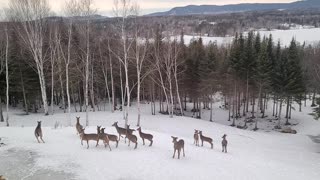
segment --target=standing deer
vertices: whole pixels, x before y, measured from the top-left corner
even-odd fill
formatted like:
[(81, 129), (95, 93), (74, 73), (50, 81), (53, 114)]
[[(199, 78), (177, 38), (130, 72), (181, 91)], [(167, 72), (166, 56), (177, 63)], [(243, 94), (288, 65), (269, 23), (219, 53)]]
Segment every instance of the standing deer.
[(76, 121), (76, 126), (77, 134), (81, 134), (80, 133), (83, 127), (80, 123), (80, 117), (76, 117), (77, 123)]
[(99, 135), (97, 134), (85, 134), (85, 128), (83, 128), (80, 133), (81, 141), (81, 145), (83, 145), (83, 141), (86, 141), (87, 143), (87, 150), (89, 147), (89, 142), (90, 140), (94, 141), (98, 141), (99, 139)]
[[(121, 135), (125, 135), (126, 136), (127, 128), (126, 130), (126, 128), (122, 128), (118, 126), (118, 122), (113, 122), (115, 123), (111, 126), (114, 126), (116, 129), (119, 135), (119, 137), (118, 141), (120, 141), (120, 139)], [(125, 141), (126, 143), (126, 138), (125, 136)]]
[(213, 142), (212, 138), (208, 137), (202, 135), (202, 131), (199, 131), (201, 142), (202, 140), (202, 145), (203, 147), (203, 143), (204, 141), (209, 143), (210, 145), (211, 143), (211, 149), (213, 149)]
[(177, 142), (178, 137), (171, 136), (173, 140), (172, 143), (173, 141), (174, 146), (174, 150), (173, 159), (175, 156), (176, 151), (178, 151), (178, 159), (180, 159), (180, 153), (182, 148), (183, 150), (183, 156), (185, 157), (184, 145), (184, 141), (185, 140), (181, 139), (178, 141)]
[[(96, 148), (99, 144), (100, 136), (100, 132), (101, 126), (97, 126), (97, 130), (98, 140), (97, 139)], [(102, 140), (103, 140), (103, 139), (102, 138)]]
[(116, 149), (118, 146), (118, 141), (119, 143), (118, 138), (116, 135), (110, 134), (104, 132), (105, 128), (101, 128), (101, 133), (102, 133), (108, 136), (109, 141), (113, 141), (116, 142)]
[(39, 143), (40, 143), (39, 138), (39, 136), (41, 140), (44, 144), (45, 143), (43, 139), (42, 138), (43, 134), (42, 133), (41, 125), (41, 121), (37, 121), (38, 123), (37, 127), (36, 128), (34, 134), (35, 132), (35, 136), (38, 142)]
[(128, 141), (128, 146), (130, 146), (130, 141), (134, 143), (135, 143), (135, 148), (133, 149), (136, 149), (138, 144), (137, 141), (137, 137), (131, 133), (134, 131), (130, 131), (129, 126), (127, 126), (126, 138), (128, 138), (129, 142)]
[(199, 146), (199, 131), (195, 129), (194, 138), (194, 144), (197, 146)]
[(223, 138), (222, 143), (222, 152), (228, 153), (227, 152), (227, 147), (228, 141), (226, 140), (226, 136), (228, 135), (225, 134), (221, 137)]
[(143, 141), (143, 145), (145, 145), (145, 141), (144, 140), (146, 139), (150, 141), (150, 145), (148, 146), (152, 146), (153, 142), (153, 135), (144, 133), (142, 131), (140, 126), (137, 130), (139, 131), (139, 134)]
[(98, 131), (99, 129), (99, 134), (98, 135), (100, 140), (102, 140), (105, 146), (105, 149), (108, 144), (110, 150), (111, 152), (111, 146), (110, 148), (109, 140), (108, 136), (104, 133), (104, 129), (106, 128), (102, 128), (100, 131), (101, 126), (97, 126), (99, 127)]

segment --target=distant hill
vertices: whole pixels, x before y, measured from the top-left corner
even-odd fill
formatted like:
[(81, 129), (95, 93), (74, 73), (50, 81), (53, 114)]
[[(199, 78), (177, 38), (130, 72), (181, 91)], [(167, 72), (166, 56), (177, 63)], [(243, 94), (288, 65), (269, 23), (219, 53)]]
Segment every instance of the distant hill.
[(303, 1), (298, 1), (290, 3), (246, 3), (242, 4), (224, 5), (220, 6), (216, 5), (191, 5), (183, 7), (176, 7), (168, 11), (164, 12), (161, 12), (153, 13), (146, 16), (180, 16), (184, 15), (207, 14), (219, 14), (228, 13), (241, 12), (252, 11), (275, 10), (279, 9), (283, 10), (300, 9), (317, 8), (320, 8), (320, 0), (301, 0)]

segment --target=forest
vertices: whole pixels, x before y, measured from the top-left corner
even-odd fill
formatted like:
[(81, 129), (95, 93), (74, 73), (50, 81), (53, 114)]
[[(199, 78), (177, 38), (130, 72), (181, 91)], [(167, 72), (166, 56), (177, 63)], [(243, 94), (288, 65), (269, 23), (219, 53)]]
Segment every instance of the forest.
[[(165, 25), (159, 23), (150, 28), (145, 29), (143, 18), (139, 18), (139, 9), (137, 5), (132, 6), (122, 1), (115, 3), (115, 17), (112, 23), (106, 25), (91, 18), (96, 14), (96, 10), (91, 8), (92, 1), (88, 0), (79, 1), (69, 0), (65, 7), (65, 17), (51, 16), (50, 8), (46, 1), (29, 1), (11, 0), (6, 14), (7, 19), (0, 23), (0, 120), (10, 126), (10, 118), (7, 112), (16, 107), (22, 108), (26, 114), (41, 112), (45, 115), (54, 114), (54, 106), (59, 106), (64, 112), (69, 114), (69, 122), (71, 126), (71, 111), (86, 112), (86, 126), (90, 123), (89, 111), (111, 111), (122, 110), (124, 119), (139, 126), (141, 116), (140, 109), (141, 103), (149, 103), (152, 114), (162, 113), (171, 117), (184, 116), (186, 111), (193, 112), (193, 117), (201, 119), (201, 109), (211, 110), (210, 121), (214, 121), (212, 104), (214, 97), (218, 94), (224, 98), (224, 104), (221, 108), (228, 110), (230, 125), (235, 126), (235, 120), (243, 118), (245, 129), (247, 122), (255, 122), (255, 129), (259, 128), (256, 118), (265, 118), (265, 108), (272, 108), (273, 114), (279, 121), (277, 128), (281, 128), (281, 121), (285, 119), (285, 124), (290, 124), (292, 104), (297, 103), (300, 107), (305, 105), (307, 98), (311, 98), (315, 119), (320, 117), (319, 99), (317, 95), (319, 91), (320, 72), (320, 44), (312, 45), (299, 44), (293, 37), (290, 47), (282, 47), (280, 42), (270, 37), (261, 37), (258, 32), (237, 33), (232, 43), (227, 45), (218, 45), (214, 42), (204, 45), (201, 38), (194, 40), (187, 46), (183, 41), (184, 29), (173, 32), (167, 30)], [(138, 117), (129, 116), (129, 108), (137, 108)], [(267, 107), (268, 102), (272, 102), (273, 107)], [(106, 103), (110, 109), (105, 108)]]

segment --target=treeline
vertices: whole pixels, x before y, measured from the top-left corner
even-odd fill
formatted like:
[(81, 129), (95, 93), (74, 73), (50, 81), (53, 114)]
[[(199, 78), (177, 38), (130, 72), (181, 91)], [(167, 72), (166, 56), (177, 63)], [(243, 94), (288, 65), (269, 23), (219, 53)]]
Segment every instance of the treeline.
[[(239, 125), (246, 129), (246, 122), (255, 122), (258, 129), (256, 117), (264, 118), (269, 100), (273, 102), (273, 115), (279, 119), (279, 129), (282, 115), (286, 118), (286, 125), (291, 117), (292, 103), (297, 102), (300, 106), (300, 110), (308, 95), (312, 93), (313, 105), (316, 106), (316, 95), (319, 89), (319, 46), (307, 46), (299, 44), (293, 39), (289, 47), (281, 47), (279, 42), (274, 42), (272, 37), (260, 37), (259, 33), (238, 34), (231, 45), (225, 46), (219, 46), (214, 43), (204, 45), (201, 38), (193, 40), (189, 45), (185, 45), (183, 38), (183, 32), (178, 36), (172, 37), (161, 24), (149, 30), (141, 29), (143, 22), (138, 16), (130, 16), (135, 13), (129, 5), (119, 5), (119, 17), (116, 24), (106, 26), (92, 22), (91, 16), (96, 12), (91, 9), (91, 1), (78, 1), (83, 3), (68, 5), (70, 15), (78, 18), (47, 18), (46, 11), (39, 11), (23, 1), (17, 0), (10, 0), (11, 22), (1, 23), (1, 32), (0, 101), (5, 102), (12, 107), (22, 106), (27, 114), (31, 111), (36, 113), (41, 107), (46, 115), (54, 113), (54, 106), (58, 106), (69, 114), (69, 121), (71, 125), (70, 113), (72, 109), (77, 112), (86, 112), (86, 125), (90, 125), (88, 111), (98, 111), (107, 110), (113, 112), (119, 109), (123, 111), (123, 116), (126, 122), (133, 121), (140, 125), (140, 102), (149, 102), (153, 116), (158, 112), (172, 116), (177, 115), (184, 115), (186, 111), (192, 111), (194, 117), (201, 118), (201, 110), (206, 109), (211, 111), (210, 121), (214, 121), (212, 105), (215, 93), (223, 94), (224, 106), (229, 112), (229, 119), (236, 126), (236, 119), (245, 119)], [(138, 117), (129, 117), (129, 111), (132, 101), (136, 102)], [(39, 3), (40, 9), (48, 9), (48, 5)], [(25, 12), (33, 12), (33, 16), (29, 18)], [(1, 122), (5, 119), (1, 110)], [(192, 107), (188, 107), (186, 103), (193, 103)], [(110, 109), (105, 109), (105, 104), (109, 105)], [(128, 24), (128, 19), (133, 23)]]

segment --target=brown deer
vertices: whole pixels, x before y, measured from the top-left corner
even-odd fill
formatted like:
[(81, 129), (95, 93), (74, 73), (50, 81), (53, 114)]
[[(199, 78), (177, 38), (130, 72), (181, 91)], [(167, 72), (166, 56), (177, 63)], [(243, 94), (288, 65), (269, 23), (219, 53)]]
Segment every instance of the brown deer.
[[(111, 126), (114, 126), (116, 129), (119, 135), (119, 137), (118, 141), (120, 141), (120, 139), (121, 135), (125, 135), (126, 136), (127, 128), (126, 130), (126, 128), (122, 128), (118, 126), (118, 122), (113, 122), (115, 123)], [(126, 143), (126, 138), (125, 136), (125, 141)]]
[(185, 157), (184, 145), (184, 141), (185, 140), (181, 139), (178, 141), (177, 142), (178, 137), (171, 136), (173, 140), (172, 143), (173, 141), (174, 146), (174, 150), (173, 159), (175, 156), (176, 151), (178, 151), (178, 159), (180, 159), (180, 153), (182, 148), (183, 150), (183, 156)]
[(194, 144), (197, 146), (199, 146), (199, 131), (195, 129), (194, 138)]
[[(97, 126), (97, 134), (99, 138), (98, 139), (96, 145), (96, 147), (99, 145), (100, 135), (101, 130), (100, 132), (101, 126)], [(102, 138), (102, 140), (103, 140), (103, 139)]]
[(209, 143), (210, 145), (211, 143), (211, 149), (213, 149), (213, 142), (212, 138), (208, 137), (202, 135), (202, 131), (199, 131), (201, 142), (202, 140), (202, 145), (203, 147), (203, 143), (204, 141)]
[(150, 145), (148, 146), (152, 146), (153, 142), (153, 135), (144, 133), (142, 131), (140, 126), (137, 130), (139, 131), (139, 134), (143, 141), (143, 145), (145, 145), (145, 141), (144, 140), (146, 139), (150, 141)]
[(1, 174), (0, 176), (0, 180), (6, 180)]
[(34, 134), (35, 132), (35, 136), (38, 142), (38, 144), (39, 142), (40, 144), (39, 137), (43, 143), (45, 143), (43, 139), (42, 138), (43, 134), (42, 133), (41, 125), (41, 121), (38, 121), (37, 120), (38, 124), (36, 128)]
[(226, 136), (228, 135), (225, 134), (221, 137), (223, 138), (222, 143), (222, 152), (228, 153), (227, 152), (227, 147), (228, 141), (226, 140)]
[(135, 148), (133, 149), (136, 149), (138, 144), (137, 139), (137, 137), (131, 133), (134, 131), (130, 131), (129, 126), (127, 126), (126, 138), (128, 138), (129, 142), (128, 141), (128, 146), (130, 146), (130, 141), (134, 143), (135, 143)]
[(116, 135), (110, 134), (104, 132), (105, 128), (102, 128), (101, 131), (108, 136), (110, 142), (111, 141), (116, 142), (116, 149), (118, 146), (118, 141), (119, 143), (118, 138)]
[(83, 127), (80, 123), (80, 117), (76, 117), (77, 122), (76, 125), (77, 134), (81, 134), (80, 133)]
[(99, 135), (97, 134), (85, 134), (85, 128), (83, 128), (80, 133), (81, 141), (81, 145), (83, 145), (83, 141), (86, 141), (87, 143), (87, 150), (89, 147), (89, 143), (90, 139), (92, 141), (99, 141)]
[(110, 150), (111, 152), (111, 146), (110, 148), (109, 140), (108, 136), (104, 133), (104, 129), (106, 128), (102, 128), (100, 131), (101, 126), (97, 126), (100, 128), (98, 128), (99, 132), (98, 137), (99, 135), (99, 139), (103, 141), (105, 147), (105, 149), (108, 144)]

